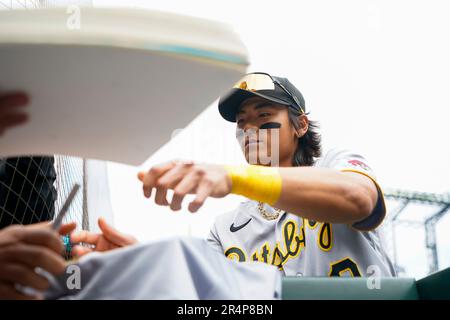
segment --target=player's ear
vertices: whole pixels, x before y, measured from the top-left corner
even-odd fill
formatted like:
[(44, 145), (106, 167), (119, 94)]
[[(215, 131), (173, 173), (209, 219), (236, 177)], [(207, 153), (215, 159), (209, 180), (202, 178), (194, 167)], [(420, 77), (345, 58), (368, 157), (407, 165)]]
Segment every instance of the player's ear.
[(308, 130), (309, 126), (309, 121), (306, 115), (304, 114), (302, 114), (298, 116), (298, 125), (296, 129), (296, 134), (297, 138), (301, 138)]

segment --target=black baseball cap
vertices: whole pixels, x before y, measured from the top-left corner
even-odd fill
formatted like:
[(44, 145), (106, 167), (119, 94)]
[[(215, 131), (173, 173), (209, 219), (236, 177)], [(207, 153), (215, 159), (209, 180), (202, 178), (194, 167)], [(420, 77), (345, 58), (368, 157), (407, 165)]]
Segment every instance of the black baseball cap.
[(229, 92), (220, 98), (218, 107), (219, 111), (223, 118), (231, 122), (236, 122), (236, 114), (241, 104), (247, 99), (253, 97), (260, 97), (276, 103), (291, 107), (297, 110), (301, 113), (305, 113), (305, 101), (300, 91), (286, 78), (272, 76), (266, 73), (258, 72), (250, 73), (245, 76), (237, 83), (233, 87)]

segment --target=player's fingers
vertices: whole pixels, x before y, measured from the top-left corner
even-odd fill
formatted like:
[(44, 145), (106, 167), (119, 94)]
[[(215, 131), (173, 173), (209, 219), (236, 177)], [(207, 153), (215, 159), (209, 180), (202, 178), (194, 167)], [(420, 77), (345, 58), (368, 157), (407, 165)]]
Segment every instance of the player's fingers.
[(158, 178), (156, 182), (156, 187), (155, 204), (166, 206), (170, 204), (167, 200), (167, 190), (175, 187), (189, 168), (193, 165), (193, 161), (172, 161), (175, 165), (169, 170)]
[(193, 213), (197, 211), (203, 204), (208, 196), (211, 194), (213, 186), (211, 181), (207, 179), (202, 179), (197, 189), (196, 196), (194, 200), (189, 204), (188, 209), (189, 211)]
[(167, 200), (167, 190), (172, 188), (177, 185), (182, 178), (185, 173), (193, 163), (191, 162), (183, 162), (179, 161), (181, 162), (176, 163), (173, 168), (169, 170), (159, 178), (157, 179), (156, 183), (156, 187), (155, 204), (166, 206), (170, 204)]
[(167, 200), (167, 189), (159, 187), (157, 189), (156, 187), (155, 199), (155, 203), (159, 205), (165, 206), (169, 205), (169, 204)]
[(175, 211), (180, 210), (182, 202), (186, 194), (188, 194), (191, 190), (195, 190), (196, 189), (200, 179), (199, 175), (194, 171), (192, 171), (175, 187), (172, 199), (170, 204), (170, 208)]
[(81, 242), (93, 245), (96, 245), (101, 235), (97, 233), (90, 232), (85, 230), (75, 232), (70, 235), (70, 239), (72, 243), (79, 243)]
[(98, 222), (99, 226), (102, 231), (105, 238), (114, 244), (120, 247), (133, 244), (137, 241), (134, 237), (122, 233), (117, 230), (108, 224), (105, 219), (101, 218), (99, 218)]
[(72, 255), (75, 257), (81, 257), (89, 253), (93, 252), (93, 249), (79, 245), (77, 245), (72, 248)]
[(191, 161), (180, 161), (170, 170), (168, 171), (159, 178), (156, 183), (157, 187), (161, 187), (167, 189), (173, 189), (186, 175), (192, 167), (194, 163)]
[(144, 196), (148, 198), (150, 198), (152, 192), (152, 188), (156, 186), (157, 179), (169, 170), (173, 168), (176, 164), (175, 160), (167, 163), (159, 165), (154, 166), (147, 172), (143, 178), (143, 188)]

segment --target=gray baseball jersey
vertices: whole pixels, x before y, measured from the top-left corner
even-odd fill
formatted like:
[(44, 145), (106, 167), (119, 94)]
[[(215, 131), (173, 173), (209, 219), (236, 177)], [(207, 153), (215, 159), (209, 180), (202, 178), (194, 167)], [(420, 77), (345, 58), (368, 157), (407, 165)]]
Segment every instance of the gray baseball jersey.
[(207, 244), (205, 240), (186, 237), (175, 237), (144, 244), (140, 244), (117, 249), (106, 252), (94, 252), (83, 257), (74, 265), (70, 264), (67, 268), (66, 272), (56, 278), (46, 274), (52, 286), (44, 293), (47, 299), (188, 299), (213, 299), (217, 300), (240, 299), (279, 299), (281, 295), (281, 276), (276, 268), (262, 263), (251, 263), (241, 264), (226, 259), (222, 254), (218, 254)]
[(234, 210), (218, 216), (211, 230), (207, 240), (215, 249), (223, 253), (230, 259), (241, 261), (260, 261), (277, 266), (287, 276), (364, 276), (377, 275), (385, 277), (395, 276), (395, 271), (389, 258), (383, 249), (381, 232), (377, 228), (383, 221), (386, 211), (383, 194), (375, 179), (374, 173), (362, 156), (347, 150), (331, 149), (314, 163), (315, 167), (331, 168), (342, 171), (356, 172), (367, 176), (373, 180), (378, 190), (378, 201), (371, 215), (362, 221), (352, 225), (311, 221), (283, 211), (277, 219), (269, 220), (262, 216), (261, 212), (274, 213), (275, 209), (264, 203), (261, 211), (257, 201), (250, 200), (243, 202)]

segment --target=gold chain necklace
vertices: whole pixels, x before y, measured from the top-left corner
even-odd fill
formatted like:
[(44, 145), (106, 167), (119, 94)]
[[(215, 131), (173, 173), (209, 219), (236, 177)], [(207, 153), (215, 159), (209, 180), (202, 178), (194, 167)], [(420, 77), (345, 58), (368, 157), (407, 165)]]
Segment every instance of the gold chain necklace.
[(282, 210), (280, 209), (274, 208), (275, 212), (274, 213), (270, 213), (265, 210), (264, 207), (264, 203), (260, 202), (258, 202), (258, 209), (261, 215), (267, 220), (274, 220), (278, 218), (282, 212)]

